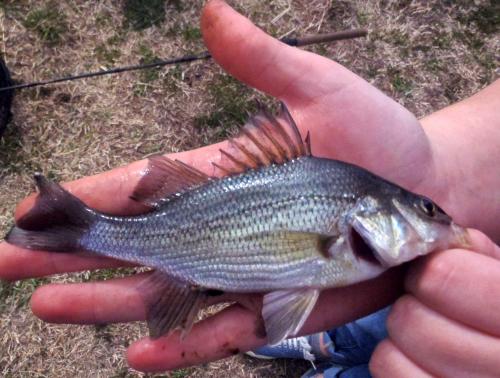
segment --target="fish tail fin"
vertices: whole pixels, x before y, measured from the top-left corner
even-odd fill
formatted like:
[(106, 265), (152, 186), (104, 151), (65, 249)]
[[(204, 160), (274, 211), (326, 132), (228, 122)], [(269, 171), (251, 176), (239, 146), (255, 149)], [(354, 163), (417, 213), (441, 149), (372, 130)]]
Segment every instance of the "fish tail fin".
[(40, 174), (35, 174), (35, 179), (39, 194), (33, 207), (27, 214), (20, 218), (9, 232), (5, 238), (8, 243), (29, 249), (57, 252), (71, 252), (84, 249), (79, 242), (81, 238), (96, 220), (97, 214), (92, 210), (86, 207), (84, 203), (57, 184), (49, 181)]

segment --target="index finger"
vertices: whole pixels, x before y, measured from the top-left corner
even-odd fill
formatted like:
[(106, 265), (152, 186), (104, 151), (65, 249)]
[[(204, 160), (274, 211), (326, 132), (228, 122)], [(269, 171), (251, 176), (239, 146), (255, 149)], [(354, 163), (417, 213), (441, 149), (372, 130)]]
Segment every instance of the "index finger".
[[(145, 170), (147, 163), (145, 159), (126, 166), (117, 168), (103, 173), (62, 184), (66, 189), (79, 198), (88, 206), (98, 211), (110, 214), (121, 215), (128, 215), (137, 214), (147, 211), (147, 207), (131, 199), (130, 196)], [(111, 259), (97, 256), (56, 253), (26, 250), (1, 242), (0, 247), (0, 279), (13, 280), (43, 276), (66, 272), (72, 272), (91, 269), (113, 268), (130, 264)], [(211, 162), (220, 160), (219, 149), (227, 142), (224, 142), (189, 151), (167, 155), (173, 159), (178, 159), (210, 175), (214, 173)], [(37, 194), (32, 194), (20, 203), (16, 210), (16, 219), (23, 216), (33, 206)]]
[[(145, 159), (98, 174), (62, 184), (63, 187), (83, 201), (87, 206), (104, 213), (118, 215), (132, 215), (147, 211), (146, 207), (131, 199), (130, 196), (141, 177), (144, 175), (147, 164)], [(172, 159), (178, 159), (210, 175), (214, 173), (212, 162), (217, 162), (220, 158), (219, 149), (228, 142), (222, 142), (193, 150), (165, 155)], [(33, 205), (37, 195), (32, 194), (18, 205), (15, 216), (17, 220), (24, 215)]]

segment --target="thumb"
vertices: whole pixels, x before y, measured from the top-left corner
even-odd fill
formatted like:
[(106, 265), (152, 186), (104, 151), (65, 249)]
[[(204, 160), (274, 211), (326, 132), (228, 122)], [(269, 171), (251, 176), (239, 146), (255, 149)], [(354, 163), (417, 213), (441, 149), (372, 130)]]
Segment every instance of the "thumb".
[[(318, 96), (318, 83), (310, 83), (316, 79), (311, 71), (335, 68), (345, 75), (353, 75), (341, 66), (329, 60), (287, 45), (268, 35), (221, 0), (211, 0), (206, 5), (202, 13), (201, 26), (205, 43), (216, 61), (229, 73), (249, 85), (291, 104), (296, 99), (304, 100), (312, 96)], [(309, 93), (311, 87), (316, 89), (316, 93)]]

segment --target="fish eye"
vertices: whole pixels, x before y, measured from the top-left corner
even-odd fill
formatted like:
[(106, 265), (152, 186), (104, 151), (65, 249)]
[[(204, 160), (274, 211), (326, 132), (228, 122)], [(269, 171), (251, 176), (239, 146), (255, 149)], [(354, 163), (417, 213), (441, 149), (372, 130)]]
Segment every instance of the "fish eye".
[(426, 198), (421, 198), (420, 201), (419, 206), (422, 211), (428, 216), (433, 218), (436, 214), (438, 212), (444, 213), (444, 211), (438, 207), (430, 200)]

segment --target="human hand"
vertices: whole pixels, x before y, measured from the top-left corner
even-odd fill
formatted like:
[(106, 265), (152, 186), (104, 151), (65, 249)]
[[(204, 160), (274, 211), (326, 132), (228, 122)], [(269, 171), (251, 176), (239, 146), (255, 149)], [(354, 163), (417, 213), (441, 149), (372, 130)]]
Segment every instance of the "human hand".
[(408, 293), (400, 298), (393, 306), (387, 320), (388, 338), (378, 345), (370, 361), (370, 370), (375, 377), (424, 377), (428, 376), (451, 377), (497, 377), (500, 370), (500, 319), (498, 315), (500, 308), (500, 248), (485, 236), (477, 231), (472, 231), (471, 238), (474, 249), (481, 253), (473, 253), (463, 250), (451, 250), (435, 253), (413, 264), (405, 280), (405, 287)]
[[(430, 142), (421, 126), (412, 114), (357, 76), (339, 65), (325, 58), (287, 46), (269, 37), (220, 1), (211, 1), (206, 6), (202, 21), (204, 38), (215, 59), (229, 72), (241, 80), (286, 102), (303, 133), (310, 130), (314, 154), (356, 163), (411, 190), (426, 194), (440, 202), (434, 181), (437, 173)], [(215, 316), (197, 324), (182, 342), (176, 334), (156, 340), (143, 339), (131, 346), (128, 352), (129, 364), (140, 370), (165, 370), (221, 358), (237, 351), (249, 350), (266, 342), (257, 333), (259, 318), (255, 313), (235, 304)], [(37, 290), (32, 299), (32, 307), (35, 314), (46, 321), (79, 324), (121, 322), (145, 319), (144, 306), (135, 290), (139, 276), (102, 282), (65, 285), (48, 285)], [(373, 281), (324, 293), (302, 332), (311, 333), (359, 317), (388, 304), (399, 294), (398, 271), (393, 271)], [(147, 209), (128, 199), (145, 168), (145, 160), (128, 166), (66, 184), (67, 188), (90, 206), (102, 212), (125, 215), (141, 213)], [(11, 280), (67, 272), (120, 266), (124, 263), (105, 258), (26, 251), (4, 243), (0, 247), (0, 277)], [(210, 162), (220, 160), (219, 149), (224, 143), (172, 156), (210, 174), (214, 173)], [(34, 196), (19, 204), (16, 215), (17, 219), (31, 207)], [(239, 296), (238, 301), (259, 303), (260, 296)]]

